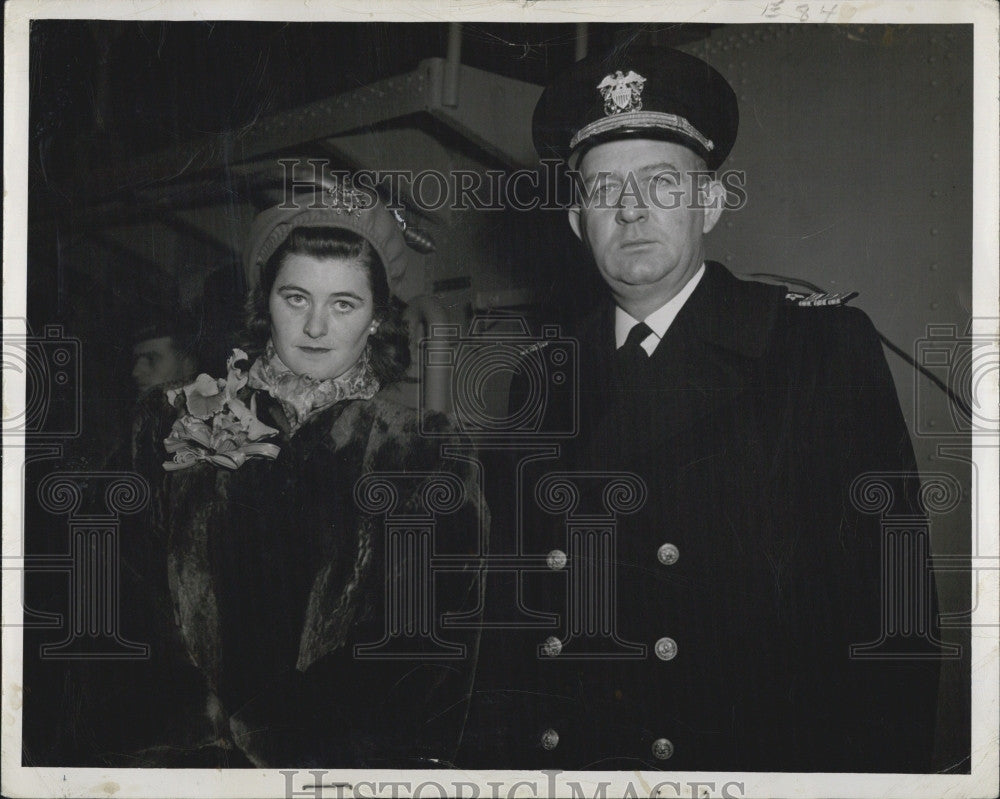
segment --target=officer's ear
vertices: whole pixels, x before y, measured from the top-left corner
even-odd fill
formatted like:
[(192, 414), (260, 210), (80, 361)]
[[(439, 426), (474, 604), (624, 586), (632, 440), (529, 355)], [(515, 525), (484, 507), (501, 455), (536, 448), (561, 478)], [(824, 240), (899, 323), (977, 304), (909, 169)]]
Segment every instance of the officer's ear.
[(706, 234), (712, 230), (721, 216), (725, 206), (727, 196), (725, 187), (721, 181), (713, 178), (705, 188), (705, 196), (707, 201), (704, 208), (703, 233)]
[(568, 210), (568, 217), (570, 226), (577, 237), (583, 242), (581, 210), (579, 205), (573, 205)]

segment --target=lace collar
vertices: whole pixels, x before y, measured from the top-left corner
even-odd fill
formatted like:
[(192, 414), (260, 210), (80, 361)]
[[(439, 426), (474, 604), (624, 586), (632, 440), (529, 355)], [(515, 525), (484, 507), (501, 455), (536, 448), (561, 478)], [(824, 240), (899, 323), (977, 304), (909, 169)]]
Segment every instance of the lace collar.
[(295, 374), (281, 361), (274, 348), (272, 342), (268, 341), (265, 353), (254, 362), (250, 369), (248, 384), (251, 388), (264, 390), (279, 402), (288, 420), (292, 435), (311, 416), (342, 400), (369, 399), (379, 391), (380, 384), (371, 366), (369, 350), (367, 346), (358, 362), (343, 374), (335, 378), (319, 380), (308, 376)]

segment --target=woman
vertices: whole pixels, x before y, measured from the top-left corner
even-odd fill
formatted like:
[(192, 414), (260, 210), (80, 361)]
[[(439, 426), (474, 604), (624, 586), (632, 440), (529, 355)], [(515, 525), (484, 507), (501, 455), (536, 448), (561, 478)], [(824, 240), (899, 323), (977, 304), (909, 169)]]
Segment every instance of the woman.
[[(254, 221), (245, 258), (249, 286), (247, 351), (235, 350), (225, 380), (200, 376), (194, 384), (167, 392), (137, 430), (136, 462), (153, 480), (155, 530), (168, 539), (168, 573), (175, 614), (186, 650), (205, 676), (210, 693), (209, 709), (222, 746), (235, 746), (256, 766), (416, 767), (448, 765), (459, 742), (479, 638), (473, 629), (440, 632), (444, 612), (475, 614), (480, 605), (477, 558), (485, 541), (488, 517), (471, 459), (441, 457), (442, 444), (469, 451), (443, 414), (419, 414), (388, 399), (381, 390), (402, 378), (410, 358), (406, 330), (392, 292), (405, 268), (406, 242), (394, 216), (373, 198), (342, 184), (334, 192), (263, 211)], [(431, 578), (429, 554), (460, 556), (458, 568)], [(392, 523), (400, 513), (409, 519), (402, 528)]]

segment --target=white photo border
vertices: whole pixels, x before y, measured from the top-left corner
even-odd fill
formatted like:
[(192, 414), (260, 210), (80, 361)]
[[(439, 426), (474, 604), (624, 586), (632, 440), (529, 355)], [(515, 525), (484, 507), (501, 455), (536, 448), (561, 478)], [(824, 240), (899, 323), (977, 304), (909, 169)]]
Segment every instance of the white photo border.
[[(660, 20), (694, 23), (760, 23), (765, 2), (608, 3), (595, 0), (520, 2), (456, 0), (373, 2), (364, 6), (334, 2), (173, 0), (169, 2), (112, 2), (108, 0), (12, 0), (5, 5), (4, 124), (4, 336), (17, 333), (6, 321), (25, 318), (28, 169), (29, 26), (32, 19), (63, 19), (327, 21), (623, 22)], [(376, 786), (389, 781), (478, 787), (480, 796), (534, 796), (569, 795), (572, 780), (590, 797), (605, 783), (606, 796), (648, 795), (653, 786), (666, 782), (712, 784), (717, 796), (726, 783), (741, 783), (740, 797), (984, 797), (997, 795), (1000, 763), (997, 734), (1000, 724), (998, 639), (999, 569), (979, 572), (977, 596), (973, 598), (971, 774), (939, 775), (669, 772), (391, 771), (339, 770), (320, 775), (324, 782), (371, 786), (359, 795), (391, 796)], [(21, 764), (21, 680), (20, 574), (5, 561), (3, 573), (2, 792), (4, 796), (225, 797), (287, 797), (289, 777), (278, 770), (216, 770), (33, 768)], [(998, 318), (1000, 246), (1000, 155), (998, 84), (998, 12), (993, 0), (950, 2), (839, 2), (831, 23), (972, 23), (975, 31), (973, 317), (994, 320)], [(3, 553), (22, 552), (23, 439), (5, 437), (3, 457)], [(974, 496), (973, 518), (992, 521), (993, 529), (979, 532), (979, 557), (999, 559), (997, 524), (1000, 514), (997, 492)], [(994, 445), (975, 447), (975, 464), (986, 486), (1000, 482), (1000, 454)], [(25, 405), (24, 376), (5, 371), (3, 383), (4, 418)], [(295, 796), (309, 796), (317, 775), (304, 770), (291, 777)], [(818, 10), (835, 4), (797, 0), (793, 5)], [(991, 386), (993, 408), (999, 402), (995, 374)], [(799, 16), (791, 14), (777, 22), (797, 23)], [(470, 795), (471, 787), (455, 787), (455, 794)], [(430, 786), (423, 795), (440, 795)], [(981, 331), (995, 339), (997, 330)], [(333, 788), (322, 796), (338, 796)]]

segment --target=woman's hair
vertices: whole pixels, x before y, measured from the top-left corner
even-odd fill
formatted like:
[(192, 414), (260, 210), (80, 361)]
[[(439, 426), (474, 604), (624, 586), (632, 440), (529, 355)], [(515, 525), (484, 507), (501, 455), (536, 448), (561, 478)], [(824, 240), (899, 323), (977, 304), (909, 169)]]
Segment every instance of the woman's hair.
[(385, 269), (378, 254), (365, 238), (347, 229), (324, 227), (296, 227), (262, 267), (259, 279), (249, 295), (246, 308), (246, 322), (242, 345), (252, 360), (263, 352), (271, 333), (269, 297), (279, 270), (286, 256), (295, 254), (324, 259), (344, 259), (356, 262), (366, 272), (373, 296), (375, 318), (379, 323), (377, 330), (367, 338), (371, 365), (382, 387), (403, 379), (410, 362), (409, 336), (407, 324), (402, 317), (403, 303), (390, 295)]

